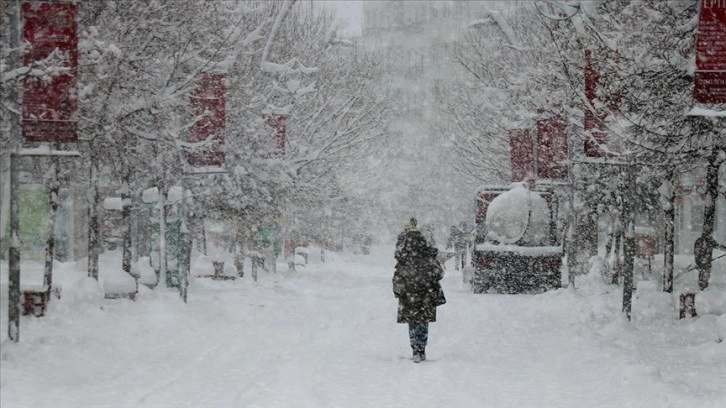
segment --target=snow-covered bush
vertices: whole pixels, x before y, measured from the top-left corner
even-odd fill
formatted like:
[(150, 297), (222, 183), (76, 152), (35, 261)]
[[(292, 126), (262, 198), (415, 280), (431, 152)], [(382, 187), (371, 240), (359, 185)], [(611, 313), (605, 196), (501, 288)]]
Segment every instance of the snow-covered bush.
[(639, 281), (635, 293), (632, 306), (632, 317), (634, 322), (675, 321), (678, 317), (678, 312), (673, 294), (667, 293), (662, 291), (657, 281)]
[(86, 307), (101, 308), (103, 304), (105, 295), (102, 285), (94, 279), (89, 277), (83, 277), (68, 283), (64, 288), (63, 295), (60, 300), (61, 303), (70, 305), (76, 307)]

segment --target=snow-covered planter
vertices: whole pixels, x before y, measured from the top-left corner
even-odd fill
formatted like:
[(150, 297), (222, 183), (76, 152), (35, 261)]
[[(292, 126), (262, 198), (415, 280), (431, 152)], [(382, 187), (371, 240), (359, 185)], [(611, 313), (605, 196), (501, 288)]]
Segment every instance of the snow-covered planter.
[(193, 262), (191, 266), (191, 275), (198, 277), (210, 277), (214, 275), (214, 268), (213, 264), (214, 258), (204, 255), (199, 255)]
[(725, 293), (726, 288), (724, 286), (716, 285), (711, 285), (696, 295), (695, 299), (696, 301), (696, 308), (699, 315), (705, 314), (726, 315), (726, 297)]
[(100, 308), (102, 307), (105, 295), (101, 283), (90, 277), (85, 277), (85, 276), (68, 284), (68, 288), (64, 291), (64, 295), (59, 301), (68, 305), (84, 307)]
[(132, 264), (132, 271), (138, 278), (140, 283), (150, 288), (154, 288), (158, 283), (157, 277), (155, 272), (151, 265), (149, 257), (140, 257), (136, 263)]
[(660, 283), (656, 281), (639, 281), (636, 289), (632, 307), (632, 315), (633, 321), (638, 322), (672, 321), (676, 319), (678, 314), (673, 294), (661, 291)]
[(120, 267), (115, 267), (111, 265), (106, 265), (100, 269), (99, 280), (102, 284), (103, 290), (107, 299), (126, 298), (134, 299), (137, 292), (137, 283), (133, 276), (127, 273)]

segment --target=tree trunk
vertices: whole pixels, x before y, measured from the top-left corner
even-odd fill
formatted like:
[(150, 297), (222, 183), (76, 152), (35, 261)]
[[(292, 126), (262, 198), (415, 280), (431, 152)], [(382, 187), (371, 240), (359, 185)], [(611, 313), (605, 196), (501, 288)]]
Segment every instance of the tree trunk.
[(10, 242), (8, 254), (8, 266), (9, 282), (8, 291), (9, 295), (8, 300), (8, 306), (9, 310), (8, 315), (9, 320), (8, 329), (8, 335), (10, 340), (14, 342), (19, 342), (19, 328), (21, 299), (20, 282), (20, 251), (19, 226), (19, 204), (18, 195), (19, 189), (18, 164), (19, 158), (15, 152), (11, 152), (10, 157), (10, 175), (11, 179), (10, 196)]
[(245, 238), (247, 234), (245, 233), (246, 229), (243, 224), (243, 220), (241, 216), (237, 216), (236, 219), (236, 231), (235, 238), (236, 244), (235, 261), (234, 261), (238, 276), (240, 277), (244, 277), (244, 262), (245, 254), (247, 247), (247, 243)]
[(129, 184), (130, 172), (128, 172), (124, 175), (121, 189), (122, 211), (122, 267), (123, 271), (133, 277), (135, 281), (135, 293), (138, 293), (138, 276), (134, 274), (131, 267), (132, 265), (131, 230), (131, 197)]
[(623, 274), (622, 270), (621, 255), (623, 248), (625, 229), (624, 227), (627, 225), (627, 221), (625, 215), (624, 203), (621, 209), (619, 216), (618, 214), (619, 220), (618, 229), (615, 238), (615, 244), (613, 267), (613, 275), (612, 284), (619, 284)]
[(99, 218), (100, 198), (98, 186), (97, 164), (91, 152), (90, 179), (90, 193), (88, 197), (88, 217), (89, 221), (88, 252), (88, 276), (96, 280), (99, 280), (99, 258), (101, 241), (100, 236), (100, 222)]
[[(568, 282), (568, 287), (575, 288), (575, 277), (577, 270), (577, 251), (575, 240), (575, 230), (578, 218), (576, 213), (571, 206), (570, 211), (571, 211), (570, 222), (567, 235), (567, 248), (566, 252), (567, 256)], [(292, 251), (294, 252), (294, 246)], [(293, 254), (293, 260), (294, 258), (294, 253)]]
[(187, 184), (186, 179), (182, 176), (181, 183), (181, 192), (180, 215), (181, 219), (180, 234), (181, 245), (180, 252), (181, 254), (179, 262), (180, 276), (180, 295), (186, 304), (188, 295), (188, 285), (191, 267), (192, 235), (189, 226), (190, 226), (191, 212), (188, 207), (189, 203), (187, 199)]
[(674, 178), (673, 173), (668, 176), (671, 187), (668, 192), (668, 196), (664, 198), (666, 202), (664, 206), (665, 229), (664, 238), (665, 242), (664, 253), (664, 264), (663, 291), (669, 293), (673, 293), (674, 265), (675, 243), (675, 232), (674, 228), (675, 222), (675, 195), (672, 187)]
[[(589, 259), (598, 254), (598, 215), (596, 211), (592, 211), (584, 215), (581, 230), (581, 235), (578, 241), (580, 241), (582, 245), (582, 250), (586, 255), (587, 262), (586, 265), (589, 264)], [(585, 271), (583, 272), (587, 273), (590, 271)]]
[(140, 215), (140, 209), (144, 207), (140, 205), (140, 196), (134, 188), (134, 192), (130, 196), (130, 203), (131, 207), (130, 214), (131, 214), (130, 221), (131, 258), (133, 263), (138, 263), (141, 236)]
[(52, 157), (51, 171), (52, 175), (49, 185), (49, 204), (48, 227), (45, 254), (44, 285), (49, 294), (51, 292), (53, 268), (53, 263), (55, 251), (55, 230), (58, 206), (58, 197), (60, 187), (58, 177), (58, 157)]
[(634, 289), (634, 271), (635, 249), (634, 224), (634, 209), (635, 174), (636, 168), (632, 165), (628, 165), (625, 171), (627, 172), (627, 190), (624, 195), (623, 205), (625, 218), (624, 231), (625, 231), (623, 243), (624, 260), (622, 269), (623, 277), (623, 297), (622, 310), (629, 321), (631, 318), (632, 300), (632, 296)]
[(122, 269), (127, 273), (131, 275), (131, 208), (128, 175), (125, 175), (122, 184), (121, 192), (122, 210), (122, 218), (121, 222), (122, 236)]
[[(706, 178), (706, 193), (704, 213), (704, 222), (701, 236), (704, 242), (710, 243), (714, 240), (713, 235), (714, 229), (716, 202), (718, 191), (718, 171), (720, 163), (718, 157), (720, 150), (714, 147), (709, 157)], [(705, 245), (703, 263), (703, 267), (699, 269), (698, 281), (700, 290), (703, 290), (708, 287), (711, 274), (713, 249), (713, 245)]]
[(187, 303), (188, 297), (188, 289), (191, 264), (192, 241), (191, 234), (184, 221), (181, 228), (182, 252), (182, 256), (180, 268), (181, 268), (180, 297), (181, 295), (183, 302)]
[(605, 247), (605, 258), (606, 262), (610, 258), (613, 247), (615, 240), (615, 235), (616, 231), (614, 225), (612, 225), (613, 223), (612, 222), (608, 229), (607, 235), (607, 239)]
[(159, 262), (160, 278), (159, 283), (168, 288), (167, 269), (167, 260), (166, 255), (167, 251), (166, 230), (166, 203), (168, 195), (168, 188), (165, 183), (162, 182), (160, 188), (159, 200), (157, 203), (159, 210)]
[(204, 222), (204, 218), (200, 218), (200, 221), (202, 225), (202, 252), (205, 256), (209, 255), (207, 253), (207, 227), (206, 227)]
[[(7, 179), (0, 180), (1, 191), (0, 192), (0, 260), (7, 260), (7, 251), (9, 247), (5, 234), (8, 229), (9, 213), (10, 183), (10, 176), (8, 172), (6, 176), (0, 173), (0, 177), (7, 177)], [(0, 155), (0, 160), (5, 160), (6, 156), (9, 160), (9, 155)]]
[[(20, 302), (20, 253), (19, 226), (19, 202), (18, 198), (19, 188), (19, 159), (16, 148), (20, 145), (21, 137), (20, 115), (18, 87), (14, 83), (8, 87), (7, 95), (10, 105), (10, 135), (14, 143), (11, 145), (10, 162), (10, 242), (8, 250), (8, 334), (10, 341), (19, 343)], [(21, 3), (17, 0), (3, 3), (9, 7), (9, 49), (16, 49), (20, 43), (19, 33), (20, 19), (19, 12)], [(21, 66), (20, 53), (14, 53), (8, 59), (8, 68), (12, 70)], [(4, 235), (4, 231), (0, 231), (0, 235)]]

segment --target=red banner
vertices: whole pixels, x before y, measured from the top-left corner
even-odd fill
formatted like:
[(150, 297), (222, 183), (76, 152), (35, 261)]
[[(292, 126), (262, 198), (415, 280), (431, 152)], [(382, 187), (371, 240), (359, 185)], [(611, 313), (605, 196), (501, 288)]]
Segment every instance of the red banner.
[(726, 0), (701, 0), (700, 7), (696, 48), (696, 71), (694, 75), (694, 90), (693, 97), (696, 102), (709, 104), (726, 103)]
[(518, 182), (534, 178), (535, 173), (534, 145), (531, 133), (529, 129), (515, 129), (509, 131), (510, 153), (511, 178), (512, 182)]
[[(39, 65), (38, 68), (48, 70), (48, 74), (41, 77), (25, 77), (24, 82), (24, 90), (22, 108), (22, 133), (27, 142), (77, 142), (77, 63), (78, 59), (77, 44), (77, 5), (69, 3), (44, 3), (34, 2), (22, 4), (24, 38), (30, 45), (30, 50), (24, 55), (24, 66)], [(53, 58), (62, 61), (61, 67), (42, 63), (54, 54)]]
[[(607, 115), (603, 113), (596, 113), (586, 107), (584, 111), (584, 130), (588, 133), (584, 143), (584, 152), (586, 157), (597, 158), (606, 156), (603, 150), (599, 146), (607, 143), (607, 134), (605, 131), (604, 121)], [(584, 71), (585, 85), (585, 96), (590, 104), (594, 109), (597, 98), (597, 90), (600, 80), (600, 76), (598, 72), (592, 65), (592, 59), (591, 50), (585, 49), (585, 67)]]
[(223, 166), (225, 158), (225, 141), (223, 131), (225, 127), (225, 99), (226, 95), (225, 78), (224, 74), (204, 74), (198, 80), (197, 88), (190, 97), (191, 112), (195, 116), (203, 116), (200, 120), (195, 123), (190, 130), (189, 141), (193, 143), (202, 142), (211, 138), (216, 139), (207, 145), (198, 148), (188, 154), (187, 158), (190, 165), (195, 166)]
[(568, 158), (567, 129), (567, 124), (566, 119), (559, 115), (549, 118), (537, 120), (537, 175), (539, 179), (562, 180), (567, 179), (568, 174), (566, 162)]
[(266, 117), (266, 123), (271, 127), (276, 149), (278, 153), (285, 154), (287, 140), (286, 129), (286, 125), (285, 123), (286, 119), (286, 115), (277, 115), (273, 114)]

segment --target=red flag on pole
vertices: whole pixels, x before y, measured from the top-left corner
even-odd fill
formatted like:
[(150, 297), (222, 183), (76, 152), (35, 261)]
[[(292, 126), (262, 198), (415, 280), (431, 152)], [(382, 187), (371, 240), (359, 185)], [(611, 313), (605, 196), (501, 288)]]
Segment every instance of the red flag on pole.
[(539, 179), (562, 180), (567, 179), (568, 174), (566, 162), (568, 158), (567, 129), (567, 122), (565, 118), (560, 115), (555, 115), (554, 117), (541, 119), (537, 121), (537, 175)]
[(514, 129), (509, 131), (510, 153), (511, 181), (514, 182), (524, 181), (526, 179), (534, 177), (535, 173), (534, 145), (531, 133), (529, 129)]
[(284, 155), (286, 150), (287, 137), (286, 132), (286, 115), (278, 114), (271, 114), (266, 117), (266, 123), (271, 127), (276, 149), (277, 152)]
[(187, 158), (190, 165), (195, 166), (223, 166), (225, 158), (225, 141), (223, 131), (225, 127), (225, 97), (226, 93), (225, 80), (225, 74), (205, 74), (199, 77), (197, 87), (190, 97), (191, 112), (195, 116), (203, 116), (200, 120), (195, 123), (190, 130), (189, 141), (193, 143), (202, 142), (211, 138), (216, 138), (207, 145), (198, 148), (188, 154)]
[(50, 57), (61, 62), (61, 66), (43, 65), (47, 69), (42, 77), (29, 76), (24, 79), (24, 92), (22, 106), (22, 131), (24, 139), (29, 142), (77, 142), (77, 66), (78, 58), (77, 43), (77, 5), (72, 3), (50, 3), (30, 2), (22, 5), (24, 39), (30, 44), (30, 50), (24, 55), (24, 66), (39, 64)]

